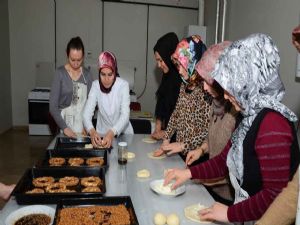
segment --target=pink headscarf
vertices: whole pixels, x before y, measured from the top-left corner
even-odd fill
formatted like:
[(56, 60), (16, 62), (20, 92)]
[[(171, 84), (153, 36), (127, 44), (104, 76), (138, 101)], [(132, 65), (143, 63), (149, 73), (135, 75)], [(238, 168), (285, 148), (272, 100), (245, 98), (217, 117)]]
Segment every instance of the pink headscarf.
[(201, 77), (210, 85), (212, 85), (214, 80), (211, 76), (211, 73), (214, 69), (215, 65), (219, 58), (226, 48), (230, 46), (232, 42), (228, 41), (224, 41), (224, 42), (219, 43), (211, 46), (209, 47), (195, 67), (196, 70)]
[[(115, 82), (116, 78), (116, 77), (118, 74), (117, 63), (116, 58), (113, 53), (112, 53), (108, 51), (104, 51), (99, 55), (98, 60), (99, 79), (100, 88), (103, 93), (108, 93), (112, 90), (111, 89)], [(100, 70), (104, 68), (108, 68), (112, 70), (114, 77), (114, 81), (110, 88), (105, 88), (103, 84), (102, 83), (100, 76)]]

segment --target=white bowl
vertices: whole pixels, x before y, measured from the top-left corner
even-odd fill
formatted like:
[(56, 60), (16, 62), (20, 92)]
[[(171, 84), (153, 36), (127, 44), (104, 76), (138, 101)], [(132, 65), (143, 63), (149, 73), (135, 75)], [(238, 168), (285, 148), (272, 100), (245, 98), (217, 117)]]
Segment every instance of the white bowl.
[(155, 180), (150, 183), (150, 186), (153, 191), (158, 194), (166, 196), (175, 196), (173, 197), (183, 194), (186, 190), (186, 186), (184, 185), (182, 185), (178, 187), (174, 190), (171, 190), (170, 188), (172, 184), (166, 185), (168, 186), (163, 186), (164, 180), (165, 179), (158, 179), (160, 180)]
[(55, 209), (52, 208), (47, 206), (41, 205), (33, 205), (29, 206), (23, 207), (9, 214), (5, 221), (5, 225), (14, 225), (16, 221), (25, 216), (32, 214), (44, 214), (50, 217), (51, 218), (51, 222), (48, 224), (52, 224), (54, 219), (55, 213)]

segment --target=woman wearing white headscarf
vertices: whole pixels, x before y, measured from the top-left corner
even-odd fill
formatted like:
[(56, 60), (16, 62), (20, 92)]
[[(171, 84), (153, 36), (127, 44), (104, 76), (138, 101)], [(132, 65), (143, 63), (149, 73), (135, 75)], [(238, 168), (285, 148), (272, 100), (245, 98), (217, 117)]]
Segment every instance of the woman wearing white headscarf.
[(244, 39), (234, 42), (221, 56), (212, 73), (212, 78), (224, 88), (224, 97), (230, 101), (238, 111), (242, 113), (243, 119), (233, 134), (231, 139), (221, 153), (213, 159), (185, 170), (172, 169), (167, 175), (165, 182), (166, 184), (175, 179), (174, 188), (189, 178), (204, 180), (214, 179), (229, 174), (231, 183), (235, 190), (235, 203), (229, 207), (217, 202), (211, 207), (200, 212), (201, 218), (211, 220), (237, 222), (244, 222), (249, 221), (249, 225), (260, 218), (274, 199), (287, 184), (299, 165), (299, 149), (296, 134), (292, 123), (297, 120), (296, 115), (280, 102), (284, 94), (284, 88), (279, 76), (279, 70), (280, 60), (277, 48), (270, 37), (263, 34), (254, 34)]

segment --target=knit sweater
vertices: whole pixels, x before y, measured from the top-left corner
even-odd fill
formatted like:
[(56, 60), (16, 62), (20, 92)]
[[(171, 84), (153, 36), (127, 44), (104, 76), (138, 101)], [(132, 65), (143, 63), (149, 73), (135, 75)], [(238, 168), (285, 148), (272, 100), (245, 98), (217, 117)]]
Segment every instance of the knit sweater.
[[(275, 198), (288, 183), (290, 172), (290, 147), (293, 141), (293, 134), (289, 122), (280, 114), (273, 112), (269, 112), (264, 118), (261, 123), (257, 135), (255, 143), (255, 150), (259, 162), (262, 181), (262, 189), (252, 196), (245, 200), (233, 205), (228, 208), (227, 215), (230, 222), (239, 222), (256, 220), (260, 218)], [(193, 179), (199, 179), (204, 180), (227, 176), (228, 172), (228, 169), (226, 165), (226, 160), (228, 152), (231, 146), (231, 142), (229, 141), (225, 148), (219, 155), (208, 161), (190, 168)]]

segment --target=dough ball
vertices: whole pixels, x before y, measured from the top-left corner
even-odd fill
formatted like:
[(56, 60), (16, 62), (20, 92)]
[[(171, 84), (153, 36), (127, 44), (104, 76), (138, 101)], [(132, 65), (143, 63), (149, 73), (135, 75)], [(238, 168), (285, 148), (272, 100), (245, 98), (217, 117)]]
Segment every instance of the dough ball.
[(130, 159), (136, 158), (135, 157), (135, 153), (131, 152), (128, 152), (127, 154), (127, 158)]
[(164, 214), (160, 213), (156, 213), (154, 217), (154, 224), (157, 225), (165, 225), (167, 220), (166, 216)]
[(170, 225), (179, 225), (180, 223), (179, 216), (178, 218), (177, 214), (173, 213), (174, 214), (170, 214), (167, 218), (167, 224)]
[(150, 177), (150, 172), (148, 170), (144, 169), (140, 170), (137, 172), (137, 177), (140, 178), (146, 178)]

